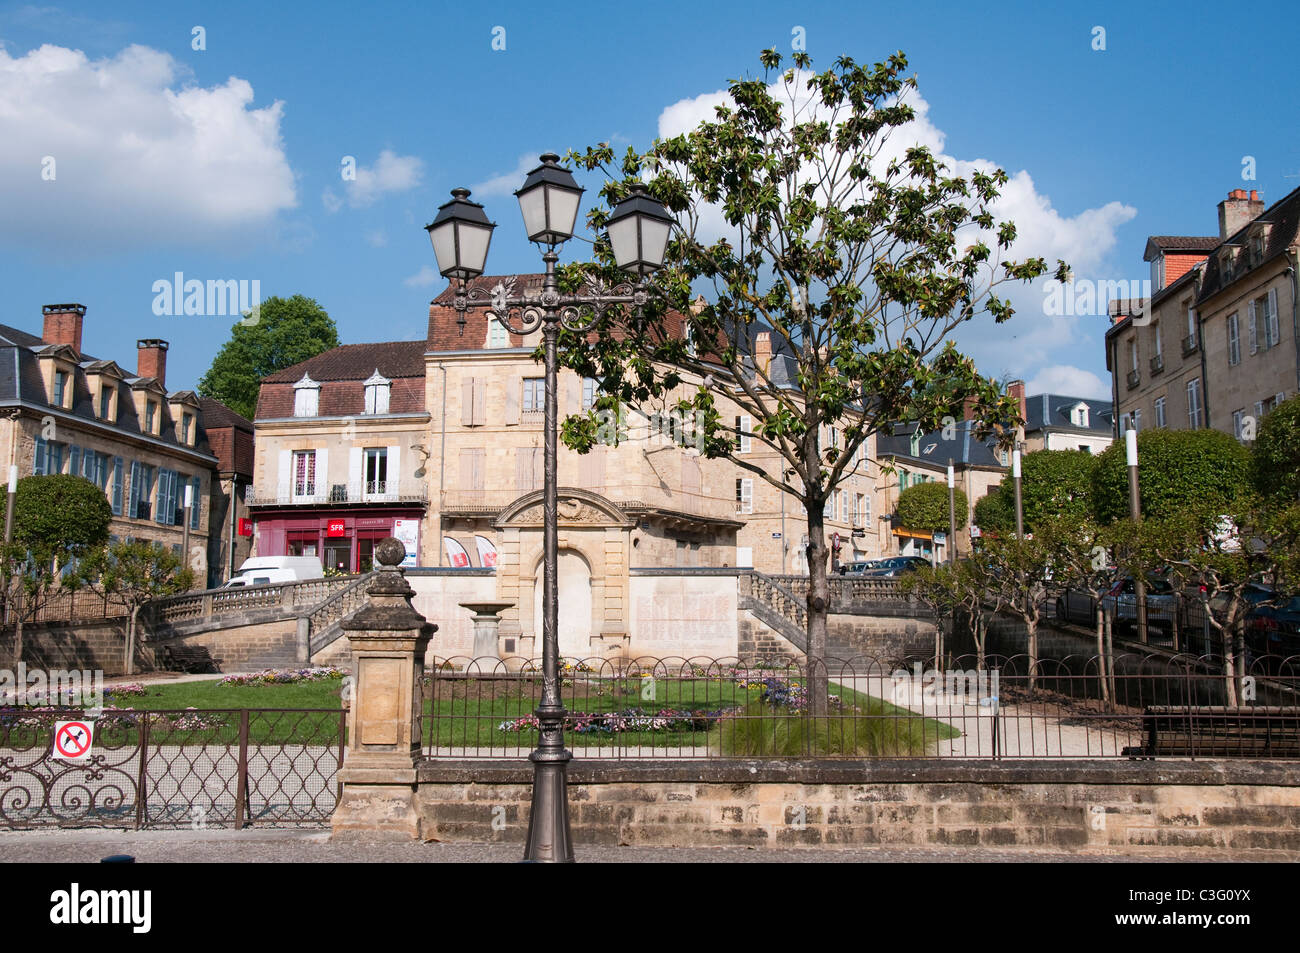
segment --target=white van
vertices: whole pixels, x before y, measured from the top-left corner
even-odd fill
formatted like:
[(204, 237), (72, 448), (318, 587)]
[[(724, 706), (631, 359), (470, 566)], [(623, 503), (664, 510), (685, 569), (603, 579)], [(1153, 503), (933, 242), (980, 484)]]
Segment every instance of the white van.
[(289, 583), (323, 578), (322, 564), (316, 556), (268, 556), (247, 559), (241, 565), (236, 575), (229, 580), (223, 588), (233, 588), (251, 586)]

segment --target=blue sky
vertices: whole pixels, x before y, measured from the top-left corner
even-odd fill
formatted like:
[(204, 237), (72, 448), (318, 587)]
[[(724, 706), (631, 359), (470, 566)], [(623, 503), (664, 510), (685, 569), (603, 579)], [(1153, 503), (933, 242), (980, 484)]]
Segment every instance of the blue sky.
[[(137, 337), (170, 340), (169, 388), (193, 387), (230, 331), (226, 317), (154, 315), (154, 282), (181, 272), (189, 279), (258, 279), (262, 296), (302, 293), (315, 298), (335, 317), (343, 342), (422, 338), (429, 299), (442, 288), (423, 226), (455, 185), (475, 186), (497, 229), (489, 271), (536, 271), (539, 256), (523, 237), (512, 190), (522, 179), (520, 160), (606, 140), (643, 147), (672, 122), (662, 115), (700, 116), (727, 80), (757, 71), (757, 52), (770, 45), (789, 53), (795, 27), (802, 27), (816, 68), (843, 54), (871, 63), (901, 48), (916, 74), (925, 109), (922, 138), (958, 161), (991, 160), (1015, 176), (1007, 210), (1036, 254), (1071, 259), (1080, 278), (1148, 278), (1142, 252), (1147, 234), (1215, 234), (1215, 205), (1231, 188), (1257, 188), (1269, 204), (1300, 185), (1300, 131), (1283, 77), (1295, 73), (1295, 15), (1289, 5), (1265, 2), (1227, 10), (1220, 5), (1091, 3), (1064, 10), (1041, 4), (832, 4), (396, 4), (0, 4), (0, 275), (5, 291), (1, 322), (39, 333), (41, 304), (76, 300), (88, 306), (84, 349), (132, 368)], [(986, 374), (1026, 377), (1034, 388), (1106, 394), (1101, 316), (1047, 318), (1040, 290), (1017, 294), (1018, 314), (1008, 326), (962, 340)], [(355, 157), (359, 178), (346, 183), (339, 175), (345, 155)], [(1254, 157), (1255, 180), (1242, 180), (1246, 156)], [(47, 156), (55, 160), (54, 179), (41, 178)], [(200, 25), (206, 49), (192, 49)]]

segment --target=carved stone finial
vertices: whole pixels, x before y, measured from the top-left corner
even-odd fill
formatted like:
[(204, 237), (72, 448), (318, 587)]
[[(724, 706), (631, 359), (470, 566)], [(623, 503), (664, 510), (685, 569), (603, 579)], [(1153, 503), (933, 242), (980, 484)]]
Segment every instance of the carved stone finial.
[(393, 537), (387, 537), (379, 542), (375, 547), (373, 552), (374, 558), (381, 568), (389, 570), (396, 569), (404, 561), (406, 554), (404, 543)]

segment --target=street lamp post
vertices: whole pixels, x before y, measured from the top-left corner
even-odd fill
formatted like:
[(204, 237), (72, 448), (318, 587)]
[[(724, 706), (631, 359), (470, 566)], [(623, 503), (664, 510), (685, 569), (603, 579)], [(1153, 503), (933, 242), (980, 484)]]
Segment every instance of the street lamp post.
[(566, 713), (558, 689), (558, 553), (557, 406), (558, 338), (561, 328), (581, 333), (590, 330), (605, 310), (617, 306), (645, 307), (653, 293), (647, 277), (662, 266), (673, 219), (639, 182), (631, 186), (628, 195), (617, 203), (607, 222), (608, 234), (616, 265), (637, 279), (612, 286), (592, 281), (579, 294), (560, 294), (556, 272), (557, 248), (573, 236), (582, 190), (554, 153), (545, 153), (516, 194), (529, 240), (544, 245), (545, 277), (541, 291), (516, 293), (512, 278), (488, 290), (470, 287), (468, 281), (483, 274), (494, 223), (489, 222), (480, 204), (469, 201), (469, 190), (456, 189), (427, 228), (442, 275), (457, 284), (453, 303), (463, 335), (468, 310), (481, 307), (513, 333), (525, 336), (541, 328), (544, 345), (545, 387), (544, 421), (542, 695), (536, 714), (539, 722), (539, 742), (530, 756), (535, 768), (525, 861), (568, 862), (574, 861), (567, 801), (567, 764), (573, 756), (564, 746), (563, 723)]
[(952, 564), (956, 559), (956, 533), (955, 510), (955, 472), (952, 458), (950, 458), (947, 467), (947, 480), (949, 500), (949, 547), (947, 563)]
[[(1140, 520), (1140, 505), (1138, 463), (1137, 430), (1129, 429), (1125, 431), (1126, 445), (1126, 460), (1128, 468), (1130, 515), (1135, 524)], [(1145, 600), (1146, 586), (1143, 574), (1140, 570), (1134, 574), (1134, 589), (1136, 608), (1136, 617), (1139, 641), (1143, 643), (1148, 643), (1147, 609)]]
[(1012, 459), (1015, 517), (1016, 533), (1017, 539), (1024, 539), (1021, 470), (1021, 451), (1018, 442), (1013, 450)]

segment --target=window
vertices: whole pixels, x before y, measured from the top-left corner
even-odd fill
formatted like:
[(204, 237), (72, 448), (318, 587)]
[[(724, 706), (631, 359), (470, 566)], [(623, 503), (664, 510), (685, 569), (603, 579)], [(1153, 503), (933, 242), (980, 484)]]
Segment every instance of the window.
[(1131, 419), (1130, 414), (1126, 413), (1121, 414), (1120, 423), (1120, 430), (1121, 434), (1125, 433), (1130, 429), (1132, 429), (1131, 424)]
[(1092, 451), (1092, 447), (1086, 444), (1078, 445), (1078, 450), (1084, 453), (1091, 455)]
[(1136, 432), (1141, 430), (1141, 409), (1135, 409), (1132, 413), (1132, 427)]
[(187, 412), (182, 413), (181, 428), (181, 442), (187, 445), (191, 443), (191, 434), (193, 423), (193, 415)]
[(54, 404), (61, 408), (65, 407), (66, 403), (68, 376), (66, 372), (60, 370), (56, 370), (54, 376)]
[(827, 519), (834, 520), (836, 516), (836, 508), (838, 491), (831, 491), (824, 503), (823, 514), (823, 519)]
[(545, 378), (523, 378), (523, 396), (522, 409), (523, 413), (542, 413), (545, 408)]
[(919, 456), (920, 445), (920, 439), (921, 435), (918, 426), (917, 430), (912, 433), (910, 437), (910, 454), (913, 456)]
[(840, 502), (840, 518), (841, 522), (850, 523), (850, 493), (841, 490), (838, 494)]
[(190, 482), (192, 498), (192, 503), (190, 517), (190, 530), (198, 530), (200, 526), (201, 503), (200, 496), (201, 478), (196, 475), (191, 478)]
[(164, 525), (176, 525), (180, 522), (177, 518), (177, 512), (181, 507), (179, 474), (169, 469), (161, 468), (158, 472), (158, 487), (156, 512), (154, 516), (155, 522)]
[(124, 462), (122, 457), (113, 457), (113, 489), (111, 503), (113, 515), (122, 515)]
[(1235, 311), (1227, 318), (1228, 356), (1228, 362), (1230, 366), (1239, 365), (1241, 358), (1239, 323), (1239, 316)]
[(1234, 268), (1233, 255), (1231, 250), (1225, 250), (1220, 260), (1220, 264), (1223, 275), (1223, 284), (1231, 283), (1234, 279)]
[(1075, 425), (1084, 428), (1089, 427), (1089, 408), (1085, 405), (1081, 405), (1075, 408), (1074, 415), (1074, 421)]
[(145, 406), (145, 432), (151, 434), (155, 434), (155, 424), (157, 416), (157, 402), (146, 399)]
[(1138, 348), (1136, 338), (1129, 338), (1130, 363), (1132, 371), (1136, 372), (1138, 369)]
[(293, 453), (293, 494), (295, 498), (315, 496), (315, 451), (303, 452), (299, 451)]
[(1159, 256), (1151, 261), (1151, 283), (1153, 291), (1158, 291), (1164, 287), (1164, 263), (1163, 256)]
[(1187, 399), (1189, 426), (1191, 430), (1200, 428), (1201, 412), (1200, 379), (1196, 378), (1187, 383)]
[(294, 412), (294, 417), (313, 417), (319, 414), (319, 399), (320, 385), (311, 379), (305, 372), (303, 376), (294, 386), (295, 395)]
[(583, 379), (582, 402), (582, 407), (583, 411), (592, 409), (596, 401), (598, 393), (598, 388), (596, 378), (587, 377)]
[(488, 339), (487, 348), (505, 348), (509, 346), (509, 332), (499, 319), (492, 317), (489, 321)]
[(1188, 306), (1187, 313), (1187, 335), (1190, 340), (1195, 340), (1197, 332), (1196, 317), (1196, 312), (1194, 308)]
[(1159, 397), (1154, 402), (1155, 407), (1156, 427), (1166, 427), (1166, 401), (1164, 397)]
[(736, 513), (749, 514), (753, 512), (753, 481), (749, 478), (738, 478), (736, 482)]
[(865, 527), (870, 520), (870, 498), (863, 494), (857, 494), (855, 502), (855, 525)]
[(1264, 239), (1263, 234), (1257, 231), (1251, 238), (1250, 243), (1251, 265), (1255, 266), (1262, 262), (1264, 251)]
[(131, 476), (129, 516), (136, 519), (146, 519), (150, 518), (153, 487), (153, 467), (133, 461), (131, 467)]
[(1277, 305), (1276, 290), (1271, 288), (1266, 295), (1257, 300), (1260, 308), (1263, 313), (1263, 349), (1270, 349), (1278, 344), (1280, 340)]
[(109, 420), (112, 404), (113, 388), (109, 386), (104, 386), (100, 389), (99, 412), (99, 417), (104, 420)]
[(370, 448), (365, 450), (365, 494), (387, 494), (387, 448)]
[(376, 368), (371, 377), (364, 382), (364, 413), (369, 414), (389, 414), (391, 381), (383, 377)]
[(74, 476), (80, 476), (82, 463), (82, 449), (74, 444), (69, 450), (70, 467), (69, 468), (69, 475)]
[(1155, 356), (1158, 358), (1162, 356), (1162, 339), (1160, 331), (1159, 323), (1155, 322), (1152, 326), (1154, 337), (1154, 346)]
[(748, 453), (752, 451), (751, 425), (751, 418), (746, 415), (742, 415), (735, 418), (735, 427), (737, 434), (736, 446), (739, 453)]

